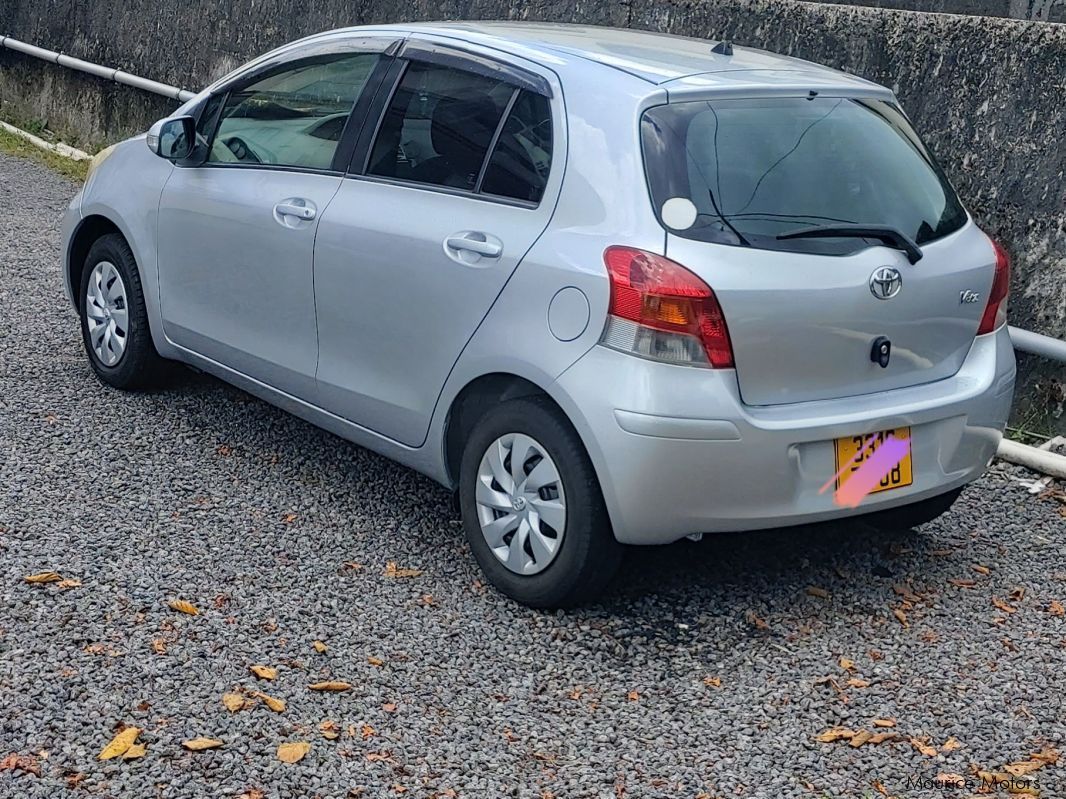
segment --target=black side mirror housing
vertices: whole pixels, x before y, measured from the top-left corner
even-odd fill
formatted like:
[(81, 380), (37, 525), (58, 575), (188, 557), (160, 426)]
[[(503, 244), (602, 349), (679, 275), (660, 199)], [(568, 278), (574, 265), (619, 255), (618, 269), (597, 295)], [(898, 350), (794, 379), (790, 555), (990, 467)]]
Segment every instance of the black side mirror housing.
[(176, 117), (164, 119), (154, 124), (147, 134), (146, 143), (149, 149), (158, 156), (173, 162), (181, 161), (190, 157), (195, 147), (196, 141), (196, 123), (193, 117), (189, 116)]

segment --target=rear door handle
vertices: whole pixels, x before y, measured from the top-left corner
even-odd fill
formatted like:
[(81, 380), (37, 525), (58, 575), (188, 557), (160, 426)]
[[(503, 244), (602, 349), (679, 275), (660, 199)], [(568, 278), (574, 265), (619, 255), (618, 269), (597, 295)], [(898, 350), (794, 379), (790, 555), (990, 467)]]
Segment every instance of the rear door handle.
[(443, 244), (451, 256), (453, 252), (460, 253), (467, 253), (482, 257), (495, 259), (501, 257), (503, 250), (503, 244), (496, 238), (477, 231), (464, 231), (448, 237)]
[(310, 221), (315, 219), (317, 212), (315, 206), (308, 201), (297, 198), (293, 198), (281, 202), (274, 206), (274, 212), (279, 217), (289, 217), (305, 221)]

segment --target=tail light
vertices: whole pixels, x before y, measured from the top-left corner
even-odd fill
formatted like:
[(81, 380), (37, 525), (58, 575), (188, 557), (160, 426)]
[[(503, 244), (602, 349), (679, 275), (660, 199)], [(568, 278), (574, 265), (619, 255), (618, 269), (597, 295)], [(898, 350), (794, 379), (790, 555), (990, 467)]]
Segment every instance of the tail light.
[(712, 289), (691, 271), (665, 257), (629, 247), (613, 246), (604, 251), (604, 259), (610, 280), (611, 292), (608, 322), (601, 340), (604, 345), (659, 361), (716, 368), (732, 368), (734, 364), (732, 348), (724, 315)]
[(999, 243), (994, 240), (990, 239), (996, 255), (995, 273), (987, 304), (976, 335), (980, 335), (992, 332), (1006, 322), (1006, 308), (1009, 289), (1010, 271), (1010, 260), (1008, 255)]

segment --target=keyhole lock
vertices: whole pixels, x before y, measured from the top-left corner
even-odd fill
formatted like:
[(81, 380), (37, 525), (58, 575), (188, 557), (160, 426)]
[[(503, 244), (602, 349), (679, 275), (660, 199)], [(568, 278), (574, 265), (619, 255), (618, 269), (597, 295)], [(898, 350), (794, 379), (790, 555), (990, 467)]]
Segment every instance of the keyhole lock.
[(887, 368), (889, 364), (891, 353), (891, 342), (887, 337), (879, 336), (874, 340), (871, 351), (871, 360), (883, 368)]

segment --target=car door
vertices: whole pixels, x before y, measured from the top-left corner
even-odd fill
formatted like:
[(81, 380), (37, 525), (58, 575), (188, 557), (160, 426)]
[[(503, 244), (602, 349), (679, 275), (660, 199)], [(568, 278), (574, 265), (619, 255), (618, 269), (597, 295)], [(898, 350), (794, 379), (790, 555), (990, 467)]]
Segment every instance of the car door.
[(322, 218), (315, 248), (315, 288), (320, 342), (318, 384), (320, 403), (332, 412), (412, 447), (424, 442), (430, 418), (449, 371), (522, 258), (549, 223), (558, 181), (552, 169), (552, 148), (559, 152), (560, 114), (548, 80), (509, 65), (410, 41), (394, 68), (399, 73), (375, 131), (367, 125), (352, 171)]
[(387, 70), (387, 40), (357, 39), (300, 48), (265, 63), (216, 92), (204, 106), (198, 126), (204, 138), (190, 163), (178, 165), (165, 187), (160, 202), (158, 248), (163, 328), (168, 338), (176, 344), (286, 392), (307, 399), (313, 399), (318, 348), (312, 273), (314, 240), (321, 216), (338, 190), (374, 90)]

